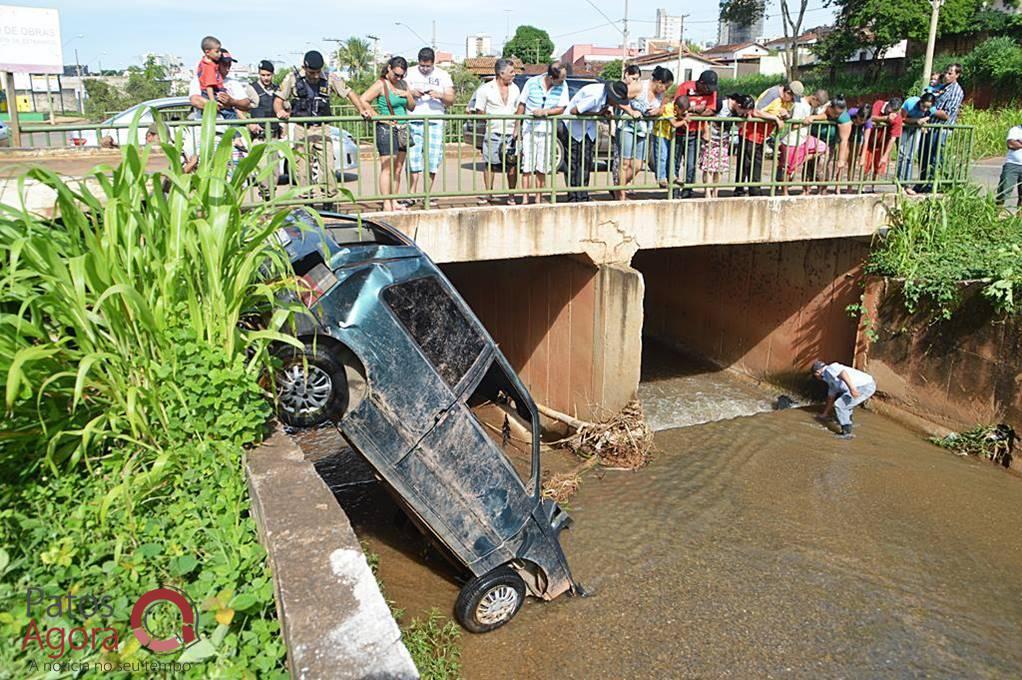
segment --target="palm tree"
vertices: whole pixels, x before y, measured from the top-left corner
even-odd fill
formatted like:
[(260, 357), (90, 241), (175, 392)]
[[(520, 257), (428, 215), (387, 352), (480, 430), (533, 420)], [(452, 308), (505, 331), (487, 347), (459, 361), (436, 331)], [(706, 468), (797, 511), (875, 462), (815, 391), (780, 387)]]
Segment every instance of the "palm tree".
[(340, 67), (347, 69), (350, 77), (355, 78), (362, 75), (373, 66), (373, 51), (368, 41), (352, 35), (338, 47), (337, 54), (337, 62)]

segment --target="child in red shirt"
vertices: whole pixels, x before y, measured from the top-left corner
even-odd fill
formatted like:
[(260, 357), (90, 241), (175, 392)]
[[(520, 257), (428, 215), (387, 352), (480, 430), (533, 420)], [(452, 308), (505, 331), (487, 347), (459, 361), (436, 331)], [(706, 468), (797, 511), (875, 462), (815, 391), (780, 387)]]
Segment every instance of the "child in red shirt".
[(213, 36), (207, 36), (202, 39), (201, 46), (203, 56), (197, 65), (196, 72), (203, 98), (216, 102), (216, 93), (224, 90), (223, 77), (219, 69), (218, 63), (221, 56), (221, 42)]

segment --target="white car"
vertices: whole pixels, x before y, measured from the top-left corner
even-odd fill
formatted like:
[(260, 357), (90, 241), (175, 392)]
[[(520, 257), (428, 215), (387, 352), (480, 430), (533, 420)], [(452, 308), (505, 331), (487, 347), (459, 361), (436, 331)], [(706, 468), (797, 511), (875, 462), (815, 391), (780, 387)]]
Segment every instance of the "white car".
[[(147, 127), (154, 121), (153, 111), (159, 111), (163, 120), (169, 122), (187, 120), (194, 110), (187, 97), (167, 97), (143, 102), (113, 116), (99, 124), (98, 128), (87, 129), (70, 133), (68, 142), (73, 146), (99, 147), (99, 139), (105, 136), (111, 136), (121, 146), (131, 143), (144, 144)], [(334, 142), (335, 167), (338, 174), (358, 170), (359, 150), (348, 132), (330, 126)], [(184, 137), (185, 151), (193, 155), (198, 147), (198, 127), (186, 127)], [(129, 126), (140, 109), (144, 110), (139, 120), (133, 143)], [(225, 130), (227, 126), (217, 125), (219, 131)], [(106, 129), (103, 126), (126, 126)]]

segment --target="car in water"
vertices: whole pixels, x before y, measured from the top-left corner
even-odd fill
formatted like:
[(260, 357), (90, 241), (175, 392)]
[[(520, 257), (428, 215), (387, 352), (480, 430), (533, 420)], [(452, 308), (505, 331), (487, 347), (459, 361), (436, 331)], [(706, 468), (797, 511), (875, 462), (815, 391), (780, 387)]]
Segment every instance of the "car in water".
[[(68, 144), (77, 147), (97, 147), (104, 136), (111, 136), (120, 147), (130, 143), (144, 144), (147, 128), (154, 120), (154, 112), (158, 112), (164, 122), (174, 122), (192, 119), (195, 110), (191, 105), (188, 97), (180, 96), (150, 100), (140, 103), (110, 117), (94, 128), (69, 133)], [(331, 125), (336, 172), (341, 179), (342, 173), (357, 171), (359, 158), (359, 149), (348, 132)], [(189, 154), (194, 154), (198, 148), (199, 130), (194, 126), (185, 127), (184, 138), (184, 150)], [(143, 110), (133, 137), (130, 126), (139, 110)], [(217, 129), (222, 132), (227, 126), (219, 125)], [(286, 175), (287, 171), (283, 166), (281, 176)]]
[(281, 420), (296, 426), (320, 425), (332, 421), (354, 451), (361, 455), (413, 522), (469, 577), (455, 603), (456, 617), (468, 631), (485, 632), (507, 623), (519, 610), (527, 594), (546, 600), (580, 590), (573, 580), (558, 536), (570, 522), (568, 514), (541, 493), (539, 415), (533, 399), (482, 324), (437, 266), (405, 235), (386, 225), (330, 213), (319, 213), (322, 222), (300, 208), (278, 233), (302, 286), (300, 297), (308, 311), (293, 330), (303, 349), (283, 344), (275, 350), (282, 364), (275, 379)]

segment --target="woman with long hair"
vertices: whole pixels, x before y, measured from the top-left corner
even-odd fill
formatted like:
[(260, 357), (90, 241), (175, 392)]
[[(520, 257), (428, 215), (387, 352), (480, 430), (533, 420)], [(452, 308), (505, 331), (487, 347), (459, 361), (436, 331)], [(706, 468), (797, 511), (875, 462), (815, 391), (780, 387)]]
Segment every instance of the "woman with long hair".
[(396, 118), (385, 121), (377, 120), (374, 127), (376, 147), (381, 159), (379, 182), (380, 193), (384, 196), (383, 208), (386, 212), (406, 209), (397, 203), (395, 196), (400, 190), (401, 178), (409, 140), (406, 120), (408, 113), (415, 108), (415, 100), (410, 94), (404, 79), (408, 66), (404, 57), (394, 56), (384, 65), (380, 77), (360, 97), (367, 106), (372, 106), (377, 115)]

